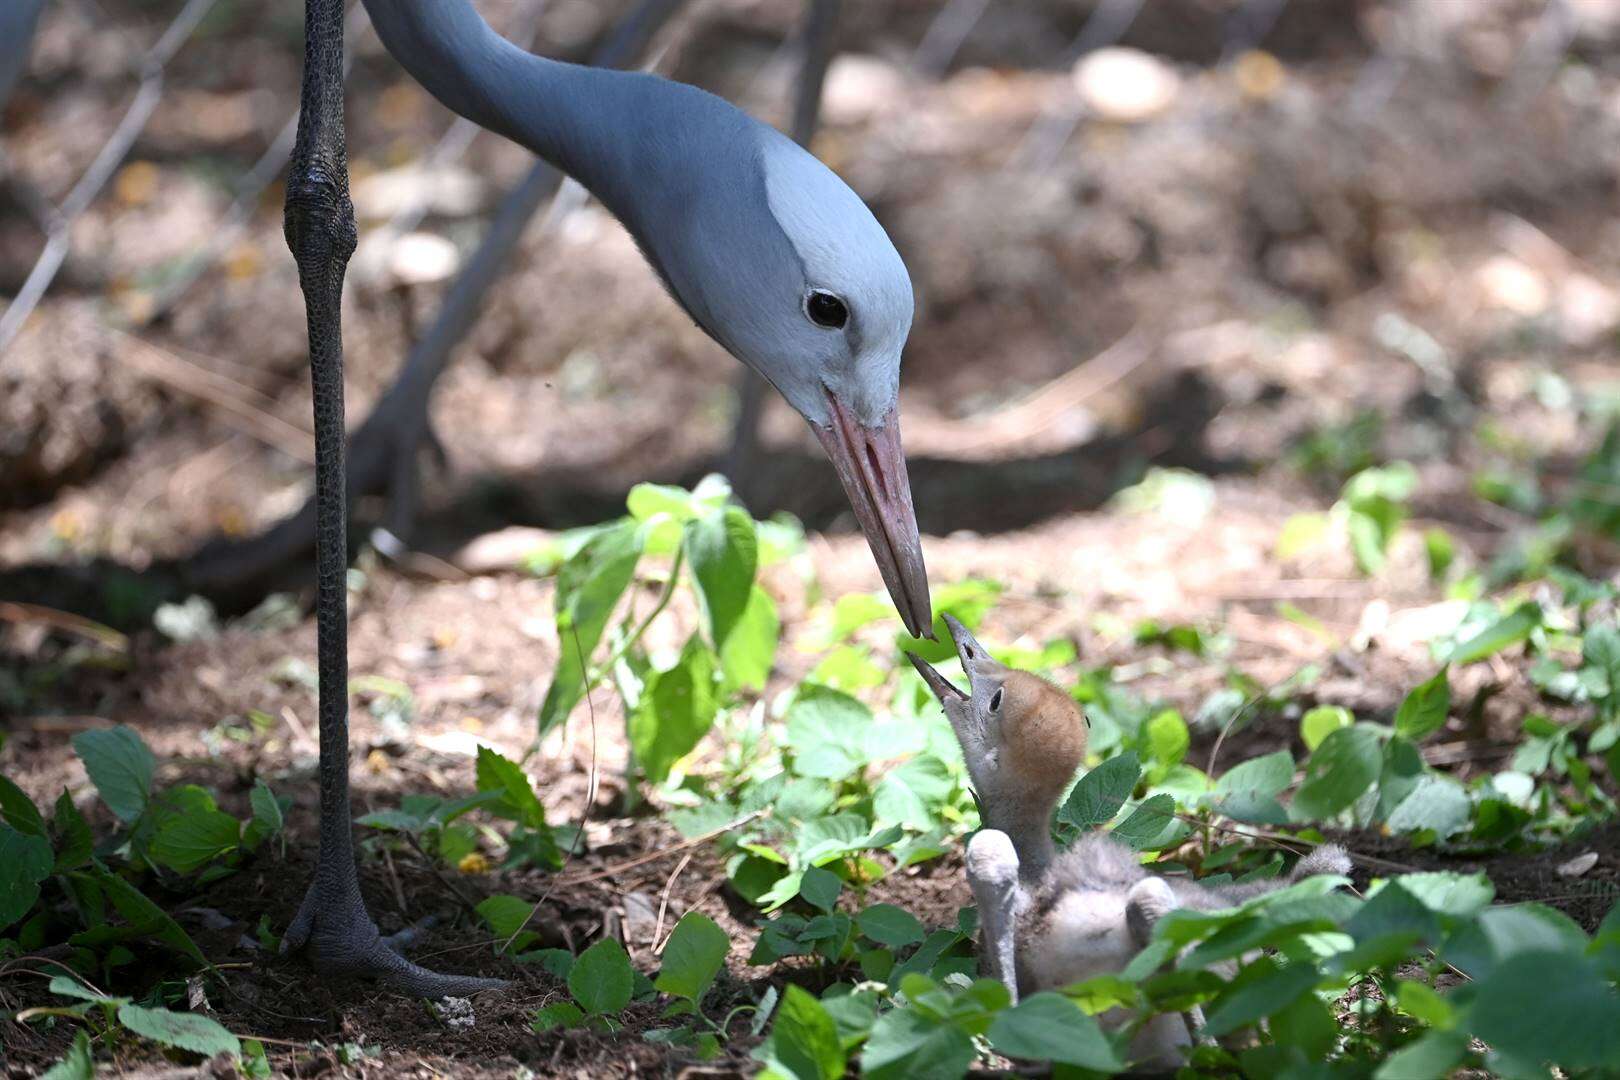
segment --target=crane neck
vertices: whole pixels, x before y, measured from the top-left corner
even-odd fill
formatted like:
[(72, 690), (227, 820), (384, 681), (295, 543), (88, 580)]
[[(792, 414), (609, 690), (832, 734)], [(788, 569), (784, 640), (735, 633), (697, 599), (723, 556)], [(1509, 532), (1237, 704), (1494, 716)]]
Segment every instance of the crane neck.
[(517, 142), (581, 182), (617, 213), (623, 173), (629, 166), (616, 120), (630, 109), (628, 74), (547, 59), (528, 53), (497, 34), (467, 0), (363, 0), (381, 41), (409, 74), (452, 111)]

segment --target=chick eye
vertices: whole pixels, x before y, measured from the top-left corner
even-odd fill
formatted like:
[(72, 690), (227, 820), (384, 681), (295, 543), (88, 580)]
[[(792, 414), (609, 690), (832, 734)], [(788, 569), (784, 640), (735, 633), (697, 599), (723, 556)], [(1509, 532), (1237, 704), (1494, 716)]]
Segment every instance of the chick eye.
[(848, 308), (838, 296), (828, 292), (817, 290), (810, 293), (806, 298), (805, 305), (806, 314), (816, 325), (830, 329), (838, 329), (844, 327), (848, 320)]
[(1003, 688), (998, 688), (993, 694), (989, 704), (989, 707), (992, 712), (999, 711), (1002, 703), (1003, 693)]

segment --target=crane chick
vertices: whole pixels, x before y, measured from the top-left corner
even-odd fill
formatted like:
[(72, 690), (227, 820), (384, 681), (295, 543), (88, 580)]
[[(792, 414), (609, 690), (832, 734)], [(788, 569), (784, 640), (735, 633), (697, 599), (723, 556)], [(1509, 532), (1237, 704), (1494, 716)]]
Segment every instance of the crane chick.
[[(1051, 837), (1051, 815), (1086, 753), (1088, 724), (1074, 698), (1041, 678), (997, 663), (962, 624), (947, 614), (946, 620), (970, 687), (965, 693), (913, 654), (910, 659), (941, 703), (961, 746), (984, 824), (967, 847), (967, 875), (981, 914), (983, 967), (1018, 997), (1122, 970), (1148, 942), (1157, 921), (1174, 909), (1220, 910), (1315, 874), (1348, 872), (1350, 862), (1342, 849), (1326, 845), (1300, 861), (1287, 879), (1211, 886), (1149, 874), (1132, 850), (1105, 834), (1088, 834), (1059, 855)], [(1153, 1067), (1174, 1068), (1202, 1018), (1173, 1013), (1153, 1016), (1132, 1040), (1132, 1057)], [(1130, 1018), (1124, 1009), (1114, 1009), (1097, 1018), (1106, 1027), (1118, 1027)]]

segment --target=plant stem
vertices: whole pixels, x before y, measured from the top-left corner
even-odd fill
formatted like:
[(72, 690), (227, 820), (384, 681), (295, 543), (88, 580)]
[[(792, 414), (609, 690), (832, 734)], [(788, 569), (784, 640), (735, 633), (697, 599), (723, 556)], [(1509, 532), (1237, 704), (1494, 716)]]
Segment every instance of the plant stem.
[(673, 596), (684, 561), (684, 545), (677, 548), (665, 585), (653, 608), (620, 644), (604, 663), (595, 668), (587, 677), (582, 694), (587, 694), (602, 680), (641, 638), (652, 623), (668, 605)]

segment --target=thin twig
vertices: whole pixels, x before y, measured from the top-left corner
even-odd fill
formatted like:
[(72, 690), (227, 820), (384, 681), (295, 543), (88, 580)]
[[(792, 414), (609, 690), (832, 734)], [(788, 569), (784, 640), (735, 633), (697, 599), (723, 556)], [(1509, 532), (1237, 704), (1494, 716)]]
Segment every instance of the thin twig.
[(571, 879), (558, 879), (557, 886), (571, 887), (609, 878), (678, 853), (686, 851), (742, 827), (765, 814), (766, 810), (762, 808), (751, 812), (724, 825), (661, 850), (653, 852)]
[(9, 345), (45, 294), (70, 250), (72, 229), (128, 155), (163, 96), (163, 70), (217, 0), (188, 0), (159, 40), (143, 57), (140, 68), (140, 85), (126, 113), (92, 163), (62, 203), (45, 246), (21, 289), (0, 319), (0, 353)]

